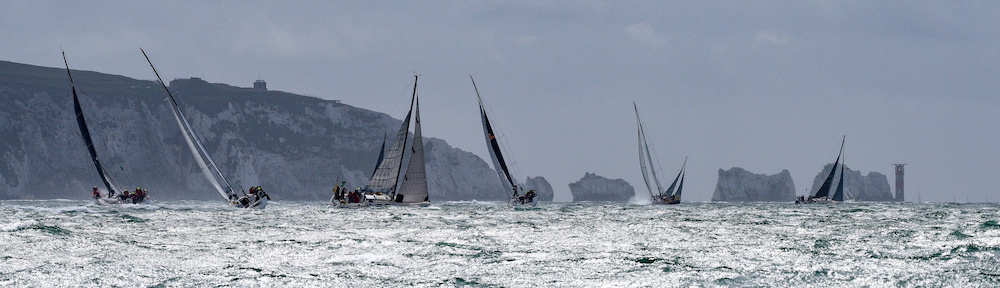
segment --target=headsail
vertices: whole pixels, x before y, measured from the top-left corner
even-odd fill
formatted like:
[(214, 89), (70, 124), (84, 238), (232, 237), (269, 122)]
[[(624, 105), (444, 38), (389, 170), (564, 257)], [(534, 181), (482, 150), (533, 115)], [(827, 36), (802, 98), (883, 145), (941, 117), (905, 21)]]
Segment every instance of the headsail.
[(828, 197), (836, 171), (842, 155), (844, 144), (846, 140), (846, 135), (842, 140), (842, 145), (834, 164), (834, 165), (829, 174), (826, 178), (824, 182), (814, 196), (810, 198), (817, 198)]
[(371, 177), (374, 177), (375, 174), (378, 170), (378, 168), (381, 164), (383, 160), (385, 153), (386, 135), (384, 135), (382, 144), (381, 145), (380, 152), (378, 158), (378, 160), (376, 164)]
[[(147, 61), (156, 75), (161, 85), (168, 95), (168, 103), (173, 113), (184, 138), (196, 161), (204, 174), (212, 185), (220, 194), (225, 200), (233, 200), (239, 196), (225, 177), (218, 168), (187, 120), (184, 116), (175, 99), (171, 93), (144, 51), (140, 48)], [(222, 180), (226, 187), (223, 188), (216, 177)]]
[(476, 85), (471, 75), (470, 75), (479, 103), (484, 134), (493, 165), (500, 179), (501, 184), (508, 195), (513, 196), (516, 192), (514, 190), (516, 183), (509, 171), (508, 167), (501, 152), (500, 146), (488, 117)]
[(684, 181), (684, 180), (686, 173), (685, 169), (682, 168), (681, 174), (681, 178), (680, 182), (676, 191), (674, 194), (679, 201), (681, 194), (682, 196), (682, 192)]
[[(838, 186), (836, 190), (831, 199), (831, 200), (841, 202), (845, 201), (844, 200), (844, 177), (845, 167), (844, 163), (840, 163), (841, 171), (838, 183)], [(845, 156), (845, 160), (846, 162), (846, 158)]]
[(414, 93), (414, 134), (407, 169), (399, 188), (394, 198), (394, 202), (401, 203), (412, 203), (425, 202), (429, 201), (429, 196), (426, 177), (426, 170), (424, 158), (421, 129), (421, 124), (419, 110), (419, 101)]
[[(686, 164), (687, 158), (683, 161), (682, 167), (675, 178), (671, 184), (661, 197), (679, 195), (681, 194), (683, 183), (683, 175), (685, 171)], [(676, 187), (676, 191), (674, 190)]]
[(73, 98), (74, 109), (80, 132), (97, 171), (108, 192), (120, 192), (117, 186), (99, 160), (94, 143), (84, 116), (72, 76), (66, 59), (65, 52), (62, 52), (62, 54), (68, 75), (71, 83), (71, 87)]

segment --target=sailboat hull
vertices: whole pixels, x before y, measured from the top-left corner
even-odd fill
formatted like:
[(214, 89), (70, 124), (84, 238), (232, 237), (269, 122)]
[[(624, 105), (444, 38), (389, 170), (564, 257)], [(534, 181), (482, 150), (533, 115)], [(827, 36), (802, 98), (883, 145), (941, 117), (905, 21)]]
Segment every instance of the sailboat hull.
[(331, 206), (338, 208), (358, 208), (367, 207), (369, 203), (368, 202), (350, 203), (338, 201), (331, 202)]
[(523, 202), (518, 199), (511, 199), (508, 201), (508, 205), (516, 207), (520, 207), (527, 206), (533, 207), (537, 206), (537, 200), (533, 200), (529, 202)]
[(95, 199), (95, 203), (102, 205), (116, 205), (123, 204), (123, 202), (122, 202), (116, 198), (112, 198), (103, 197)]
[(415, 206), (420, 207), (425, 207), (430, 205), (431, 203), (428, 201), (422, 201), (420, 202), (409, 202), (405, 203), (397, 202), (392, 202), (388, 204), (383, 204), (385, 205), (389, 205), (402, 206), (411, 207)]
[(681, 197), (679, 196), (666, 196), (668, 197), (658, 198), (653, 198), (652, 200), (652, 204), (657, 205), (669, 205), (680, 204), (681, 202)]
[(835, 201), (831, 199), (823, 197), (813, 198), (808, 198), (800, 196), (796, 199), (795, 203), (798, 204), (832, 204), (843, 203), (843, 201)]
[(254, 209), (265, 209), (269, 201), (267, 198), (262, 198), (260, 199), (249, 207), (249, 208)]

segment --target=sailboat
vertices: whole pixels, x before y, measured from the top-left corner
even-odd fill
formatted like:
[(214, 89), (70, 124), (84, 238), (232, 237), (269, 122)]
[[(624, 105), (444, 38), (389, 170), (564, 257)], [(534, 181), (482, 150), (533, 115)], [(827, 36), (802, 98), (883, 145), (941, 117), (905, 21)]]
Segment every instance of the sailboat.
[(74, 109), (81, 136), (85, 143), (93, 163), (106, 189), (105, 193), (101, 193), (95, 185), (92, 194), (98, 204), (121, 204), (127, 201), (131, 202), (131, 200), (124, 197), (116, 197), (115, 193), (123, 192), (108, 172), (101, 163), (97, 154), (93, 139), (88, 127), (79, 99), (71, 72), (64, 51), (62, 54), (71, 85)]
[[(364, 198), (364, 194), (360, 192), (352, 196), (356, 198), (351, 198), (352, 194), (346, 188), (346, 182), (338, 183), (333, 190), (334, 195), (330, 198), (330, 204), (337, 207), (346, 208), (352, 208), (368, 206), (368, 201), (362, 201)], [(379, 167), (383, 161), (385, 154), (386, 136), (384, 134), (377, 162), (371, 176), (374, 177)], [(387, 195), (384, 200), (389, 200)]]
[[(160, 76), (146, 53), (140, 48), (143, 54), (167, 95), (167, 101), (184, 138), (202, 172), (206, 176), (210, 183), (231, 206), (239, 208), (249, 208), (264, 209), (271, 198), (258, 186), (250, 188), (251, 192), (249, 195), (242, 190), (238, 193), (219, 169), (210, 155), (207, 151), (181, 110), (176, 100)], [(225, 188), (221, 187), (224, 183)]]
[[(687, 157), (684, 161), (680, 170), (668, 189), (664, 190), (659, 182), (645, 135), (642, 123), (637, 109), (637, 105), (633, 102), (638, 128), (638, 140), (640, 167), (642, 174), (653, 204), (679, 204), (681, 200)], [(656, 188), (655, 193), (653, 187), (655, 183)], [(649, 179), (652, 178), (652, 183)]]
[[(425, 206), (430, 204), (427, 184), (419, 108), (419, 100), (417, 94), (417, 81), (419, 76), (415, 75), (414, 84), (410, 108), (399, 129), (389, 150), (382, 153), (372, 177), (367, 185), (360, 191), (349, 192), (343, 199), (332, 204), (338, 207), (352, 208), (376, 205)], [(409, 143), (409, 129), (412, 118), (414, 128), (412, 143)]]
[[(839, 153), (830, 172), (821, 186), (816, 192), (815, 194), (808, 197), (802, 196), (798, 196), (795, 203), (801, 204), (822, 203), (838, 203), (844, 201), (843, 180), (844, 165), (840, 162), (846, 138), (845, 135), (842, 140), (842, 144)], [(839, 164), (841, 170), (840, 177), (835, 192), (831, 198), (830, 191), (832, 188), (834, 178)]]
[(536, 198), (537, 194), (534, 190), (530, 190), (522, 195), (518, 185), (510, 173), (501, 151), (498, 141), (496, 137), (474, 80), (470, 75), (479, 104), (483, 129), (490, 156), (503, 188), (509, 197), (508, 204), (512, 206), (535, 206), (537, 203)]

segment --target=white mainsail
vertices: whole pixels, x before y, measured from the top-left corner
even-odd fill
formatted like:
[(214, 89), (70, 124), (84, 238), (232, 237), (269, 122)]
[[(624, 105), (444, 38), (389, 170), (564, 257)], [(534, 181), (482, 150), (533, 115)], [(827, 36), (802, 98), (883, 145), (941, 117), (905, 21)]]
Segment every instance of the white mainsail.
[(411, 101), (411, 106), (396, 135), (391, 148), (385, 153), (368, 184), (364, 189), (365, 192), (379, 192), (387, 194), (391, 194), (396, 190), (402, 166), (402, 162), (408, 138), (409, 127), (413, 109), (413, 101), (416, 98), (417, 76), (415, 76), (415, 80), (413, 94)]
[[(638, 128), (638, 142), (640, 166), (644, 180), (651, 197), (655, 197), (660, 194), (663, 190), (656, 174), (656, 170), (653, 163), (649, 150), (643, 127), (639, 115), (636, 104), (633, 102)], [(652, 178), (657, 190), (653, 192), (652, 184), (649, 178)]]
[(369, 182), (364, 191), (389, 193), (395, 189), (400, 171), (403, 154), (407, 139), (411, 114), (408, 113), (398, 131), (391, 147), (385, 154)]
[(425, 202), (429, 200), (429, 196), (426, 177), (426, 170), (423, 149), (419, 109), (419, 100), (414, 96), (415, 107), (414, 108), (414, 134), (407, 169), (396, 195), (395, 202), (404, 203), (412, 203)]
[[(201, 170), (212, 185), (220, 194), (225, 200), (232, 200), (238, 197), (238, 196), (230, 183), (220, 171), (185, 117), (173, 96), (144, 51), (140, 48), (158, 79), (168, 96), (168, 102), (186, 142)], [(226, 187), (224, 190), (216, 177), (222, 180)]]

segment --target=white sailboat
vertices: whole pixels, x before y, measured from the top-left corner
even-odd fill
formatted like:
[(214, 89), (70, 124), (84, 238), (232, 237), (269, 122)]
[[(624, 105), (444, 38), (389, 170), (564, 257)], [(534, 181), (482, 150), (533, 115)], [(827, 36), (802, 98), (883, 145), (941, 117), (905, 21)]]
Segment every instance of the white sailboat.
[[(335, 195), (331, 204), (338, 207), (351, 208), (379, 205), (423, 206), (430, 205), (427, 183), (419, 109), (419, 101), (417, 93), (417, 83), (418, 77), (416, 74), (410, 108), (399, 129), (389, 150), (383, 154), (369, 182), (362, 190), (345, 193), (340, 198)], [(414, 129), (412, 143), (409, 138), (409, 129), (412, 115)], [(406, 151), (410, 151), (406, 159)]]
[[(637, 105), (633, 102), (638, 128), (638, 144), (640, 167), (644, 181), (649, 192), (652, 204), (679, 204), (681, 200), (687, 158), (686, 157), (680, 170), (668, 189), (664, 190), (660, 184), (646, 138), (641, 120), (637, 109)], [(656, 193), (653, 188), (655, 182)], [(652, 184), (649, 178), (652, 178)]]
[[(168, 97), (167, 101), (184, 138), (197, 163), (210, 183), (231, 206), (239, 208), (248, 208), (265, 209), (270, 198), (259, 186), (251, 188), (251, 193), (247, 194), (241, 190), (239, 193), (234, 189), (228, 180), (219, 169), (184, 115), (175, 99), (171, 93), (144, 51), (140, 48), (147, 61), (150, 65), (161, 85), (166, 92)], [(221, 187), (224, 183), (225, 188)]]
[(490, 156), (494, 167), (497, 173), (504, 190), (509, 197), (508, 204), (512, 206), (524, 206), (522, 205), (535, 206), (537, 203), (536, 199), (537, 193), (533, 190), (529, 190), (528, 192), (521, 194), (520, 188), (515, 179), (510, 173), (501, 151), (499, 144), (490, 122), (477, 87), (471, 75), (470, 75), (477, 97), (479, 104), (484, 133)]

